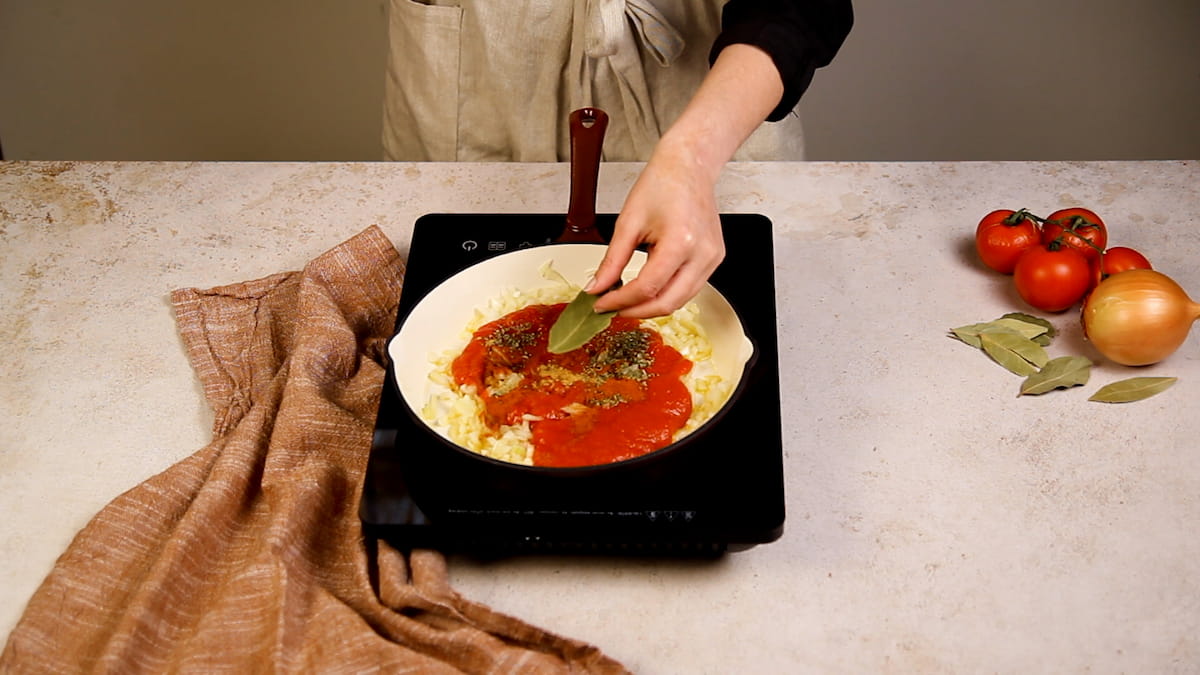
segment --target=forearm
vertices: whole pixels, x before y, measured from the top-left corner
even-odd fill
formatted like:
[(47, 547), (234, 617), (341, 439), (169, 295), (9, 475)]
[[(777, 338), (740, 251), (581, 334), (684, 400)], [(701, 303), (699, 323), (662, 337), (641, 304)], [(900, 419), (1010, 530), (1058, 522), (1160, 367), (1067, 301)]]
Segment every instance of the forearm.
[(759, 126), (778, 103), (783, 92), (783, 83), (770, 56), (757, 47), (735, 43), (723, 49), (708, 74), (682, 114), (663, 136), (654, 153), (687, 158), (687, 164), (714, 185), (721, 170), (751, 133)]
[(829, 61), (853, 22), (848, 0), (734, 0), (730, 0), (723, 12), (723, 31), (710, 51), (711, 69), (678, 119), (664, 133), (621, 208), (606, 254), (587, 290), (596, 293), (613, 286), (638, 245), (648, 245), (649, 256), (635, 279), (615, 290), (603, 292), (593, 305), (596, 311), (618, 310), (627, 317), (642, 318), (669, 314), (695, 296), (726, 255), (714, 187), (723, 168), (754, 131), (767, 120), (789, 115), (816, 68)]
[(784, 85), (783, 94), (772, 111), (766, 116), (766, 121), (778, 121), (790, 114), (812, 81), (815, 71), (831, 62), (852, 28), (854, 20), (851, 0), (728, 0), (722, 11), (722, 30), (710, 50), (710, 63), (714, 62), (725, 49), (734, 44), (754, 45), (771, 56)]

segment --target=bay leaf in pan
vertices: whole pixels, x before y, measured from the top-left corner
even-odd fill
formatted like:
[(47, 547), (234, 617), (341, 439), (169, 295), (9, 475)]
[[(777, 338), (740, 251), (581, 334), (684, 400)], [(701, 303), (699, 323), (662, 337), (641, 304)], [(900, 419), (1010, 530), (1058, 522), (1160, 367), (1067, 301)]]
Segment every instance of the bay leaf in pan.
[(598, 296), (587, 293), (581, 290), (565, 308), (562, 313), (552, 326), (549, 333), (548, 351), (555, 354), (562, 354), (581, 347), (609, 326), (616, 311), (597, 313), (593, 309)]

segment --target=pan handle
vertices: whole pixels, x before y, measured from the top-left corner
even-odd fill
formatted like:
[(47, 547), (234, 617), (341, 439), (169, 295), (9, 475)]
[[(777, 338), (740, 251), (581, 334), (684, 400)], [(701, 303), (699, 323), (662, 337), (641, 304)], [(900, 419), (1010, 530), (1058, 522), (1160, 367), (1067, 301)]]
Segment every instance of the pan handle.
[(601, 109), (588, 107), (573, 111), (569, 116), (570, 128), (571, 177), (570, 199), (565, 228), (557, 241), (570, 242), (605, 243), (595, 226), (596, 216), (596, 193), (603, 140), (608, 122), (608, 115)]

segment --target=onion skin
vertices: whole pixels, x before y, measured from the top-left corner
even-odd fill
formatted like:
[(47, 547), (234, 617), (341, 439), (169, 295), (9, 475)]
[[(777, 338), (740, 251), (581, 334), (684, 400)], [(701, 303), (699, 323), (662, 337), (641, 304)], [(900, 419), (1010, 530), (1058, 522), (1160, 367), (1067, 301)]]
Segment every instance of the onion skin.
[(1149, 365), (1163, 360), (1175, 352), (1186, 339), (1193, 323), (1200, 315), (1200, 304), (1193, 302), (1179, 285), (1166, 275), (1154, 270), (1138, 269), (1120, 272), (1101, 281), (1084, 302), (1081, 318), (1085, 337), (1107, 358), (1122, 365), (1135, 366)]

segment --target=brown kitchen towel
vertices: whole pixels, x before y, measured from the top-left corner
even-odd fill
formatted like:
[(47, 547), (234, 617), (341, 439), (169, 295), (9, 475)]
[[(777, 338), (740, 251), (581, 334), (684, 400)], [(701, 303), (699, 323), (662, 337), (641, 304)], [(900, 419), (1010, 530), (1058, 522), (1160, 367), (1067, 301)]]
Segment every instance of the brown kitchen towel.
[(185, 289), (171, 294), (180, 335), (214, 413), (214, 438), (207, 447), (113, 500), (76, 537), (31, 600), (0, 656), (2, 672), (344, 672), (495, 673), (624, 672), (624, 668), (592, 646), (547, 632), (462, 597), (449, 586), (445, 559), (435, 551), (400, 552), (381, 540), (364, 539), (357, 508), (382, 380), (385, 342), (391, 332), (404, 265), (394, 247), (378, 228), (372, 227), (312, 261), (303, 270), (207, 290)]

